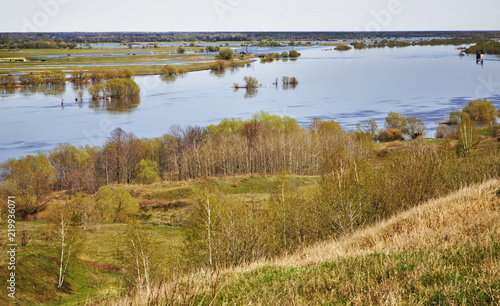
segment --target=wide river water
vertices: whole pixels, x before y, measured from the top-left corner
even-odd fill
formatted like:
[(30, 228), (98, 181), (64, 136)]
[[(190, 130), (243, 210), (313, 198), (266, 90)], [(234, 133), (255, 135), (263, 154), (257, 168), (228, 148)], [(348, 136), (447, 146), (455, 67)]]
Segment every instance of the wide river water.
[[(195, 125), (204, 126), (217, 123), (224, 118), (238, 117), (247, 118), (261, 110), (274, 114), (292, 116), (305, 128), (314, 117), (337, 120), (346, 130), (353, 130), (358, 122), (375, 119), (382, 129), (385, 116), (390, 111), (422, 119), (428, 128), (427, 137), (433, 137), (438, 123), (448, 117), (451, 111), (459, 110), (471, 100), (478, 98), (488, 98), (500, 108), (500, 56), (486, 56), (483, 65), (476, 64), (475, 56), (459, 56), (459, 51), (454, 46), (416, 46), (412, 47), (354, 50), (343, 52), (320, 46), (296, 48), (303, 55), (296, 60), (281, 60), (270, 63), (253, 62), (249, 67), (226, 71), (223, 75), (215, 75), (209, 71), (193, 72), (173, 80), (163, 80), (158, 76), (140, 76), (134, 78), (141, 88), (141, 101), (117, 107), (115, 102), (93, 103), (90, 99), (86, 89), (77, 88), (69, 82), (65, 87), (35, 92), (25, 89), (18, 89), (13, 92), (0, 91), (0, 161), (15, 157), (49, 151), (59, 143), (103, 145), (113, 128), (119, 127), (140, 137), (156, 137), (168, 132), (172, 125)], [(248, 95), (245, 90), (233, 90), (232, 83), (243, 83), (243, 76), (255, 76), (262, 85), (254, 95)], [(294, 76), (300, 81), (296, 88), (285, 89), (280, 85), (276, 87), (271, 83), (284, 76)], [(74, 102), (80, 90), (84, 92), (83, 102)], [(288, 49), (276, 48), (275, 52), (281, 52)], [(269, 52), (266, 48), (254, 52)], [(62, 98), (66, 102), (61, 106)]]

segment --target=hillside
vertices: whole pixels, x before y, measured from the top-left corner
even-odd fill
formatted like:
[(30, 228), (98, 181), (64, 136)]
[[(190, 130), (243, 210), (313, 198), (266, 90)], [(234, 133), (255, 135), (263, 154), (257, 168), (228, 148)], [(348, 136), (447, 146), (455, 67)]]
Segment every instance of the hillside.
[(104, 304), (126, 305), (159, 304), (226, 304), (320, 304), (324, 303), (365, 305), (370, 304), (500, 304), (500, 180), (496, 179), (482, 184), (464, 188), (448, 196), (430, 201), (377, 224), (340, 239), (317, 244), (303, 249), (292, 255), (273, 260), (263, 261), (217, 273), (203, 272), (171, 279), (149, 294), (145, 293), (118, 300), (107, 300)]

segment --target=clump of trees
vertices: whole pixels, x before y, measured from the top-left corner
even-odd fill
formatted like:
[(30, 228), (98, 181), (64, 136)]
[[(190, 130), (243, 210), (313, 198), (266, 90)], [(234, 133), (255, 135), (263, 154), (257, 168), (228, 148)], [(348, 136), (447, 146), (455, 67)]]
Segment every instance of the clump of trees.
[(469, 102), (463, 109), (463, 112), (467, 113), (471, 120), (478, 123), (492, 123), (496, 122), (497, 112), (494, 103), (485, 99), (478, 99)]
[(135, 76), (135, 72), (129, 68), (122, 69), (114, 69), (108, 70), (96, 69), (88, 71), (81, 71), (83, 70), (74, 71), (71, 76), (70, 81), (76, 84), (82, 84), (91, 82), (94, 84), (104, 81), (117, 78), (129, 79)]
[(220, 50), (218, 55), (216, 57), (217, 59), (224, 60), (232, 60), (234, 57), (234, 53), (232, 49), (228, 48), (224, 48)]
[(53, 185), (55, 180), (55, 171), (46, 155), (39, 153), (37, 156), (29, 155), (16, 160), (10, 160), (2, 164), (1, 179), (2, 177), (1, 187), (10, 195), (16, 197), (16, 211), (21, 220), (27, 220), (28, 216), (41, 211), (45, 208), (45, 204), (50, 200), (50, 194), (53, 189)]
[(89, 88), (89, 92), (93, 100), (98, 100), (102, 98), (130, 99), (134, 98), (138, 98), (140, 93), (140, 88), (133, 80), (129, 79), (112, 79), (107, 81), (103, 84), (97, 84), (93, 85)]
[(66, 80), (65, 73), (60, 70), (56, 70), (52, 71), (46, 71), (41, 73), (40, 76), (41, 79), (44, 84), (65, 84)]
[(11, 75), (0, 75), (0, 86), (5, 87), (12, 87), (16, 85), (17, 83), (15, 77)]
[[(274, 180), (274, 187), (269, 199), (257, 205), (226, 198), (219, 190), (217, 183), (209, 179), (202, 181), (194, 196), (194, 203), (188, 223), (187, 248), (188, 256), (196, 266), (205, 266), (214, 269), (230, 267), (293, 251), (299, 246), (351, 233), (359, 228), (384, 219), (433, 198), (442, 196), (467, 184), (499, 176), (500, 158), (497, 150), (484, 150), (481, 155), (458, 155), (444, 145), (436, 149), (421, 142), (410, 145), (392, 156), (376, 164), (370, 161), (370, 154), (366, 154), (362, 141), (356, 140), (355, 134), (341, 131), (322, 153), (324, 157), (321, 162), (319, 186), (316, 190), (296, 191), (290, 185), (289, 178), (283, 173)], [(319, 119), (313, 126), (320, 126), (324, 123)], [(224, 126), (236, 123), (232, 121)]]
[(466, 49), (465, 52), (469, 54), (476, 54), (477, 50), (483, 52), (487, 54), (500, 54), (500, 42), (492, 40), (488, 40), (487, 42), (477, 43), (477, 44)]
[(136, 167), (135, 169), (133, 182), (140, 184), (151, 184), (160, 180), (159, 171), (158, 166), (156, 162), (148, 159), (142, 159)]
[[(391, 138), (395, 138), (399, 133), (394, 130), (399, 130), (401, 135), (405, 135), (410, 138), (414, 139), (421, 136), (424, 136), (426, 128), (422, 120), (411, 117), (406, 117), (395, 112), (389, 112), (386, 118), (385, 123), (385, 127), (388, 129), (384, 131), (383, 139), (389, 139), (386, 141), (392, 141)], [(401, 139), (402, 137), (398, 138)]]

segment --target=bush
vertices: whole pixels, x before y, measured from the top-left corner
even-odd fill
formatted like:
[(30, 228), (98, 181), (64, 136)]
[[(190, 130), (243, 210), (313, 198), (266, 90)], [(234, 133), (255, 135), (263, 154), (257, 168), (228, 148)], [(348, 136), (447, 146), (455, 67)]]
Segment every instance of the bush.
[(435, 136), (437, 138), (442, 139), (446, 139), (448, 138), (450, 133), (447, 127), (443, 125), (439, 125), (439, 126), (436, 131)]
[(124, 98), (131, 98), (139, 96), (140, 90), (139, 86), (131, 79), (111, 79), (106, 82), (105, 87), (108, 96), (121, 99)]
[(10, 87), (11, 86), (15, 86), (16, 82), (15, 78), (13, 76), (9, 75), (0, 75), (0, 86)]
[(284, 58), (288, 58), (289, 57), (289, 53), (287, 51), (283, 51), (281, 54), (281, 57)]
[(353, 48), (349, 46), (344, 44), (343, 44), (336, 46), (334, 49), (338, 51), (347, 51), (352, 49)]
[(402, 132), (400, 129), (392, 128), (388, 128), (388, 129), (380, 131), (379, 134), (379, 141), (382, 142), (388, 142), (392, 141), (401, 140), (403, 139)]
[(163, 75), (173, 76), (178, 74), (178, 69), (173, 65), (165, 65), (161, 70), (160, 74)]
[(289, 57), (292, 58), (296, 58), (300, 56), (301, 56), (301, 54), (295, 50), (291, 50), (290, 52), (289, 50)]
[(269, 62), (273, 62), (275, 58), (275, 55), (271, 53), (269, 54), (268, 54), (263, 58), (261, 60), (262, 63)]
[(112, 79), (103, 84), (95, 84), (89, 88), (89, 92), (93, 100), (98, 100), (101, 96), (106, 95), (113, 98), (123, 99), (126, 98), (137, 98), (140, 93), (140, 89), (138, 85), (134, 81), (130, 79)]
[(185, 52), (185, 49), (182, 47), (178, 47), (177, 49), (177, 53), (182, 54), (186, 53)]
[(54, 71), (49, 71), (41, 73), (40, 77), (45, 84), (64, 84), (66, 80), (64, 72), (60, 70), (56, 70)]
[(134, 182), (140, 184), (151, 184), (160, 180), (159, 172), (157, 163), (151, 160), (147, 159), (142, 159), (135, 169), (135, 175)]
[(414, 118), (415, 117), (409, 117), (404, 120), (403, 124), (402, 133), (406, 135), (412, 139), (414, 139), (420, 136), (424, 136), (426, 128), (422, 120)]
[(42, 81), (39, 75), (31, 74), (24, 74), (26, 75), (21, 75), (19, 78), (21, 85), (39, 85)]
[(84, 71), (80, 70), (72, 73), (72, 75), (70, 81), (77, 84), (81, 84), (85, 83), (89, 81), (90, 75)]
[(216, 62), (211, 63), (209, 67), (211, 71), (221, 72), (225, 70), (226, 66), (226, 65), (225, 61), (221, 60), (217, 60)]
[(466, 106), (462, 110), (469, 115), (470, 119), (478, 123), (485, 123), (496, 122), (497, 112), (494, 103), (485, 99), (478, 99), (472, 101)]
[(228, 48), (224, 48), (220, 50), (218, 55), (216, 57), (217, 59), (226, 60), (232, 60), (234, 57), (234, 53), (232, 49)]
[(406, 119), (406, 117), (395, 112), (389, 112), (388, 115), (385, 120), (385, 127), (389, 129), (398, 129), (402, 130)]
[(244, 86), (248, 89), (257, 88), (258, 86), (258, 80), (254, 77), (247, 76), (245, 77), (244, 78), (246, 85)]

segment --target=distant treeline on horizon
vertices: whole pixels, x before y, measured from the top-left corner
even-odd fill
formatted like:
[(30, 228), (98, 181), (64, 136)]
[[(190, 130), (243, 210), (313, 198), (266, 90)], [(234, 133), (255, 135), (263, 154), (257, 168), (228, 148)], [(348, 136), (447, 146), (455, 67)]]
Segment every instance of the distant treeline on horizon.
[(111, 43), (136, 42), (201, 41), (211, 42), (224, 41), (244, 41), (279, 40), (325, 41), (345, 39), (388, 38), (396, 37), (401, 38), (432, 38), (430, 37), (454, 38), (452, 37), (483, 39), (500, 38), (500, 31), (405, 31), (371, 32), (329, 32), (325, 31), (311, 32), (276, 32), (271, 31), (267, 32), (49, 32), (27, 33), (0, 33), (0, 44), (18, 42), (44, 40), (63, 41), (67, 43)]

